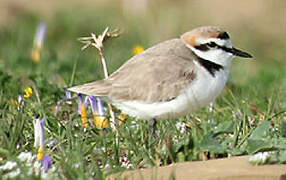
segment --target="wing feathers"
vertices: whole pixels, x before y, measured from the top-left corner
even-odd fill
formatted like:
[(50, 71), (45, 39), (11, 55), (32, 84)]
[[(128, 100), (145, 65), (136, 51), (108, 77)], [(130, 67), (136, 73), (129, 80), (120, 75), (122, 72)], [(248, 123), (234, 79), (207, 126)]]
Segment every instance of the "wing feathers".
[(100, 96), (108, 96), (108, 98), (119, 101), (130, 101), (134, 100), (144, 102), (158, 102), (169, 101), (177, 97), (195, 78), (196, 74), (193, 61), (195, 57), (189, 48), (185, 46), (184, 42), (180, 39), (174, 39), (172, 40), (166, 41), (152, 47), (130, 59), (124, 64), (107, 79), (105, 80), (97, 81), (69, 88), (68, 90), (89, 95)]

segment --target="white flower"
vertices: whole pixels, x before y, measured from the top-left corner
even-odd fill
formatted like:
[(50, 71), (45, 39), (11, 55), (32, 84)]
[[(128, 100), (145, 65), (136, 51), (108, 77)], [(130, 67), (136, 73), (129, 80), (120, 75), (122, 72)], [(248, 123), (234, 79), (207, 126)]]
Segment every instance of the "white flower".
[[(42, 161), (36, 160), (36, 155), (34, 155), (30, 152), (21, 152), (17, 157), (21, 162), (25, 163), (25, 166), (29, 168), (28, 169), (27, 174), (31, 176), (33, 174), (37, 176), (41, 175), (41, 178), (46, 179), (46, 178), (50, 179), (54, 179), (53, 175), (57, 171), (56, 167), (52, 166), (52, 159), (49, 155), (45, 155)], [(17, 162), (9, 161), (4, 165), (0, 166), (0, 174), (3, 173), (3, 175), (0, 179), (12, 179), (16, 178), (20, 175), (21, 171), (21, 169), (17, 167)], [(22, 176), (18, 177), (21, 178), (21, 177)]]
[(80, 163), (76, 163), (72, 165), (74, 166), (73, 167), (77, 169), (81, 167), (83, 165)]
[(186, 129), (186, 127), (185, 123), (181, 122), (178, 122), (176, 125), (177, 130), (180, 131), (181, 134), (185, 133)]
[(124, 157), (120, 157), (121, 167), (124, 167), (128, 169), (134, 166), (128, 159), (127, 156), (122, 156)]
[(22, 161), (23, 162), (31, 163), (35, 158), (31, 152), (22, 152), (18, 155), (18, 159)]
[(0, 167), (0, 171), (4, 171), (11, 170), (17, 166), (17, 162), (11, 161), (7, 161), (9, 162), (5, 162), (7, 163), (1, 166)]
[(12, 171), (8, 173), (3, 176), (3, 179), (13, 179), (20, 175), (21, 171), (18, 167), (15, 171)]
[(41, 171), (42, 163), (39, 161), (35, 161), (34, 164), (33, 169), (36, 176), (38, 176), (39, 175)]
[(55, 176), (54, 176), (57, 169), (55, 167), (51, 167), (47, 172), (42, 171), (41, 174), (41, 178), (44, 179), (55, 179)]

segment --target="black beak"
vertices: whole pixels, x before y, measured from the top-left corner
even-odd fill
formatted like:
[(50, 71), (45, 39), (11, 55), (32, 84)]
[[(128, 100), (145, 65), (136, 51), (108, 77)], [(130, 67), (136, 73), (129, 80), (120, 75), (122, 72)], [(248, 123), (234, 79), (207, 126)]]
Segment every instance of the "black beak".
[(230, 49), (230, 51), (233, 55), (246, 58), (253, 58), (251, 57), (253, 56), (248, 53), (242, 51), (235, 48), (231, 48), (233, 49)]

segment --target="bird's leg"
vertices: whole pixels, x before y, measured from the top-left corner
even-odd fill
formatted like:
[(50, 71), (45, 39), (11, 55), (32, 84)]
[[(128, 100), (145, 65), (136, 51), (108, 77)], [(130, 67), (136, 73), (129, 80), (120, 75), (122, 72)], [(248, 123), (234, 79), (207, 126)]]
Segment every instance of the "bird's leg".
[(209, 105), (209, 112), (214, 112), (215, 101), (212, 101)]
[(149, 122), (149, 128), (151, 132), (154, 137), (157, 137), (156, 130), (157, 132), (157, 122), (155, 118), (152, 118)]

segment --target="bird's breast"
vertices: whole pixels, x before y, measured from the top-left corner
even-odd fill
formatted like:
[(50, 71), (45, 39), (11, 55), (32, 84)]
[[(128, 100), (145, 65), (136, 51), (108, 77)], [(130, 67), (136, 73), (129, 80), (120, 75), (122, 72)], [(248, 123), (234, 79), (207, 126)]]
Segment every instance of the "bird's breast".
[(214, 75), (205, 69), (201, 67), (198, 67), (196, 79), (188, 86), (182, 94), (182, 96), (186, 96), (186, 99), (188, 99), (188, 103), (191, 108), (194, 109), (198, 109), (207, 105), (211, 102), (215, 100), (215, 99), (221, 92), (225, 86), (226, 83), (228, 78), (229, 73), (229, 69), (221, 69), (218, 71), (216, 71)]

